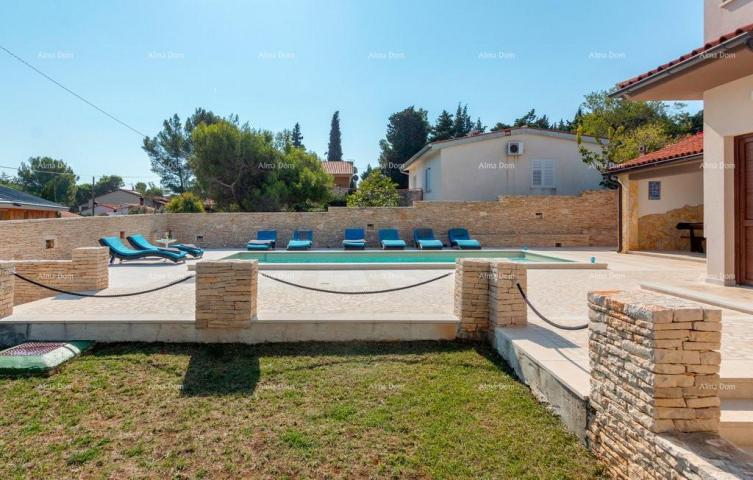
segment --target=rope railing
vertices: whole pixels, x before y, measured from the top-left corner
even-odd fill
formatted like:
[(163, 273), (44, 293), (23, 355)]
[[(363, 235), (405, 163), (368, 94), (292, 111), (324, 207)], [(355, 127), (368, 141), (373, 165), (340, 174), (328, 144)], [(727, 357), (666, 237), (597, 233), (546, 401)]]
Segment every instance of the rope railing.
[(525, 302), (537, 316), (547, 323), (558, 329), (574, 331), (588, 328), (588, 323), (580, 325), (562, 325), (552, 321), (548, 319), (535, 308), (531, 303), (525, 294), (520, 284), (516, 281), (516, 286), (518, 290)]
[(15, 272), (11, 272), (14, 276), (22, 280), (39, 287), (59, 293), (80, 297), (97, 298), (110, 298), (129, 297), (154, 292), (176, 285), (194, 277), (194, 275), (189, 275), (164, 285), (141, 291), (116, 294), (105, 294), (99, 295), (68, 291), (55, 287), (43, 284)]
[(428, 284), (447, 277), (453, 274), (455, 272), (450, 272), (428, 280), (423, 281), (410, 285), (379, 290), (361, 291), (343, 291), (326, 289), (299, 284), (285, 280), (260, 272), (259, 274), (264, 277), (283, 284), (307, 290), (325, 293), (348, 295), (357, 295), (378, 294), (387, 293), (409, 289)]

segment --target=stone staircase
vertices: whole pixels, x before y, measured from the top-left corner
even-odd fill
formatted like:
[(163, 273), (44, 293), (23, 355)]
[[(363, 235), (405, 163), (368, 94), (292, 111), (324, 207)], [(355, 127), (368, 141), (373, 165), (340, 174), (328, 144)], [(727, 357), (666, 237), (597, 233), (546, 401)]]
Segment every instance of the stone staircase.
[(721, 414), (719, 435), (743, 449), (753, 453), (753, 378), (721, 378), (720, 383), (719, 394), (721, 401)]

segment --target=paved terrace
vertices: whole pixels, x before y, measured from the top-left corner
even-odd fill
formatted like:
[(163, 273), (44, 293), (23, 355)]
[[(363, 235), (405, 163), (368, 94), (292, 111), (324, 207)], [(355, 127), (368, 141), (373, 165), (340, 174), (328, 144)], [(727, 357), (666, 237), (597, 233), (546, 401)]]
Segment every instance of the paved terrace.
[[(600, 249), (556, 250), (546, 252), (578, 261), (589, 261), (591, 256), (609, 264), (609, 270), (528, 270), (529, 298), (540, 311), (554, 321), (565, 324), (581, 324), (587, 321), (586, 293), (591, 290), (636, 289), (643, 284), (682, 285), (687, 288), (701, 289), (706, 266), (696, 259), (671, 256), (622, 255)], [(263, 277), (259, 278), (258, 317), (264, 320), (337, 320), (446, 319), (452, 316), (454, 279), (452, 275), (434, 283), (394, 293), (373, 295), (337, 295), (308, 291), (281, 284)], [(13, 315), (1, 322), (76, 321), (192, 321), (194, 317), (194, 281), (190, 280), (164, 290), (140, 296), (111, 299), (82, 298), (60, 295), (16, 307)], [(569, 331), (553, 329), (529, 311), (529, 327), (524, 329), (506, 329), (508, 335), (583, 396), (588, 396), (588, 375), (587, 330)], [(269, 271), (271, 275), (301, 284), (322, 288), (354, 291), (379, 289), (412, 284), (443, 274), (443, 270), (352, 270), (320, 271), (305, 270), (301, 271)], [(722, 378), (753, 377), (753, 316), (723, 308)], [(102, 292), (110, 294), (139, 290), (163, 284), (189, 274), (186, 265), (174, 265), (159, 261), (117, 264), (110, 268), (110, 288)], [(206, 252), (205, 259), (222, 258), (238, 250), (214, 250)], [(736, 301), (753, 303), (753, 291), (736, 291)]]

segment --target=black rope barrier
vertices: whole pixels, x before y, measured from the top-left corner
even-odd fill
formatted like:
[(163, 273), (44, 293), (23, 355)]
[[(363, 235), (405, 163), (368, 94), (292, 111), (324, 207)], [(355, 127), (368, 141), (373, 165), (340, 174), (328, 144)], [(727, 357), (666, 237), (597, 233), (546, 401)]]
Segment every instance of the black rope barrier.
[(380, 290), (364, 291), (341, 291), (318, 288), (294, 283), (260, 272), (260, 275), (277, 282), (302, 289), (326, 293), (349, 295), (356, 295), (377, 294), (386, 293), (409, 289), (431, 283), (447, 277), (453, 274), (455, 272), (450, 272), (431, 279), (414, 284), (406, 286), (392, 288)]
[(190, 275), (161, 286), (142, 291), (117, 294), (106, 294), (100, 295), (75, 292), (68, 291), (40, 283), (36, 281), (23, 276), (17, 273), (13, 272), (13, 275), (22, 280), (42, 288), (50, 290), (59, 293), (80, 297), (103, 298), (113, 298), (134, 296), (154, 292), (176, 285), (194, 277), (194, 275)]
[(581, 325), (576, 325), (570, 326), (558, 324), (548, 319), (539, 312), (530, 302), (524, 292), (520, 284), (517, 281), (516, 284), (518, 290), (526, 303), (536, 315), (547, 323), (558, 329), (575, 331), (576, 330), (580, 330), (588, 328), (588, 323)]

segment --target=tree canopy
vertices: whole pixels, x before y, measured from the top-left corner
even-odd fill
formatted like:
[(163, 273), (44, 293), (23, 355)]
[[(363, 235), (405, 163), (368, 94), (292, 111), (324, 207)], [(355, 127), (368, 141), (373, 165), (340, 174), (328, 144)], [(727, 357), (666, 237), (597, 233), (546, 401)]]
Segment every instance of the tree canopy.
[(19, 167), (15, 183), (24, 191), (48, 200), (68, 206), (72, 206), (75, 202), (78, 178), (71, 167), (61, 160), (48, 157), (31, 157)]
[(380, 170), (401, 188), (408, 188), (408, 177), (400, 171), (401, 166), (427, 143), (430, 128), (427, 111), (411, 106), (401, 111), (393, 114), (389, 117), (386, 138), (380, 141), (381, 154), (379, 158)]
[(202, 108), (197, 108), (192, 116), (182, 123), (178, 114), (174, 114), (171, 118), (164, 120), (162, 130), (154, 137), (144, 137), (142, 148), (150, 158), (153, 172), (161, 177), (161, 183), (164, 188), (175, 193), (182, 193), (187, 191), (191, 188), (193, 181), (193, 173), (189, 161), (192, 149), (191, 140), (191, 134), (194, 129), (201, 124), (210, 125), (223, 120), (219, 116)]
[(320, 160), (315, 155), (296, 148), (286, 151), (275, 147), (274, 135), (270, 132), (252, 129), (246, 125), (239, 127), (227, 120), (209, 125), (203, 124), (194, 129), (192, 136), (193, 150), (191, 165), (195, 173), (197, 182), (202, 190), (217, 203), (218, 208), (230, 211), (256, 211), (305, 210), (315, 208), (328, 200), (332, 180), (322, 169)]
[(398, 206), (399, 200), (399, 194), (397, 190), (397, 185), (388, 177), (384, 175), (378, 170), (371, 170), (367, 177), (361, 183), (358, 190), (351, 194), (347, 198), (347, 207), (394, 207)]

